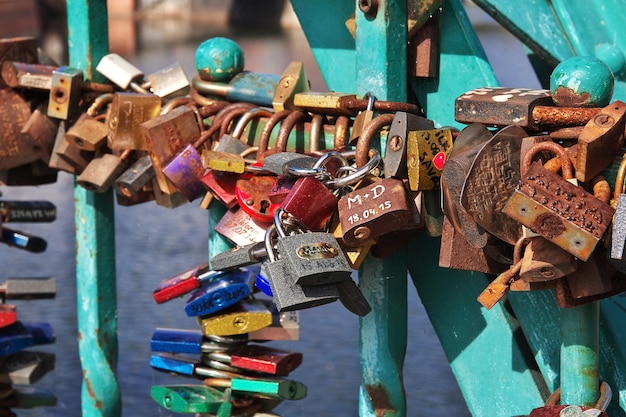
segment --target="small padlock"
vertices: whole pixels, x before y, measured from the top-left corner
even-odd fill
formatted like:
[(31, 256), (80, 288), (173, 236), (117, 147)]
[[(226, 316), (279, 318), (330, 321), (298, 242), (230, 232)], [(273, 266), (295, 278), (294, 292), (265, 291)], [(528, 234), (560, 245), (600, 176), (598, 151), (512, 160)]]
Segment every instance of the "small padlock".
[(462, 188), (461, 197), (461, 204), (479, 225), (493, 235), (510, 244), (514, 244), (522, 234), (521, 226), (518, 222), (501, 212), (508, 199), (519, 182), (520, 178), (520, 153), (522, 139), (528, 135), (523, 129), (517, 126), (509, 126), (501, 130), (484, 144), (479, 151), (473, 161)]
[(279, 236), (277, 241), (278, 253), (281, 260), (287, 263), (290, 270), (295, 278), (297, 284), (306, 286), (313, 285), (324, 285), (338, 283), (349, 280), (353, 271), (350, 267), (337, 241), (332, 234), (324, 232), (311, 232), (306, 230), (300, 230), (293, 234), (287, 234), (285, 224), (296, 219), (283, 209), (278, 209), (275, 214), (274, 223)]
[(154, 200), (156, 204), (167, 208), (175, 208), (185, 204), (189, 202), (185, 195), (178, 191), (165, 192), (161, 189), (156, 176), (152, 180), (152, 188), (153, 192)]
[(56, 220), (57, 214), (56, 206), (52, 203), (44, 200), (28, 201), (22, 201), (0, 200), (0, 217), (1, 221), (6, 222), (51, 222)]
[(384, 176), (400, 179), (408, 178), (407, 152), (408, 140), (408, 134), (413, 131), (433, 129), (435, 125), (431, 120), (405, 112), (396, 112), (389, 131), (384, 160)]
[(175, 63), (168, 66), (146, 76), (150, 91), (158, 97), (170, 99), (175, 97), (184, 96), (188, 94), (190, 87), (190, 82), (181, 64), (179, 63)]
[(134, 162), (122, 173), (114, 180), (114, 188), (117, 194), (127, 197), (132, 197), (135, 195), (147, 185), (154, 178), (155, 174), (149, 154), (140, 155), (141, 151), (136, 151), (137, 155), (137, 160)]
[(152, 386), (150, 392), (151, 398), (158, 404), (165, 409), (175, 413), (216, 413), (224, 399), (224, 394), (220, 391), (214, 388), (203, 385), (193, 385), (188, 384), (182, 385)]
[(115, 180), (124, 172), (127, 167), (126, 161), (131, 155), (132, 151), (128, 148), (119, 156), (112, 154), (104, 153), (91, 160), (82, 172), (77, 179), (77, 183), (82, 186), (91, 191), (101, 193), (109, 190)]
[(12, 354), (3, 358), (0, 362), (0, 383), (9, 383), (21, 385), (31, 385), (38, 381), (50, 371), (54, 369), (55, 355), (51, 353), (43, 352), (27, 351), (23, 350)]
[(245, 370), (263, 373), (280, 376), (286, 376), (292, 371), (296, 369), (302, 362), (302, 354), (298, 352), (292, 352), (257, 344), (248, 344), (229, 353), (219, 352), (210, 353), (208, 358), (226, 363), (231, 366)]
[(221, 311), (233, 305), (246, 297), (250, 294), (249, 279), (247, 271), (237, 271), (215, 278), (211, 282), (194, 291), (185, 306), (185, 313), (190, 317), (204, 316)]
[(197, 321), (204, 335), (226, 336), (243, 334), (269, 326), (272, 322), (272, 315), (270, 311), (261, 300), (249, 299), (243, 299), (234, 305), (213, 315), (196, 317)]
[(178, 190), (167, 178), (162, 172), (162, 167), (178, 152), (187, 145), (197, 140), (200, 135), (200, 130), (194, 110), (188, 106), (180, 106), (169, 112), (146, 121), (139, 126), (149, 151), (156, 179), (159, 186), (162, 191), (169, 194), (173, 193)]
[(83, 72), (79, 69), (66, 66), (61, 66), (52, 72), (51, 88), (50, 93), (47, 113), (49, 117), (53, 117), (58, 119), (67, 120), (73, 117), (78, 113), (81, 94), (81, 87), (83, 83)]
[(297, 277), (293, 275), (286, 261), (278, 258), (275, 252), (273, 240), (278, 234), (274, 223), (267, 230), (265, 236), (265, 243), (268, 254), (268, 260), (261, 265), (261, 274), (266, 277), (270, 284), (273, 296), (273, 300), (276, 307), (279, 312), (309, 308), (326, 304), (340, 299), (337, 287), (333, 285), (325, 285), (303, 286), (296, 284)]
[(151, 150), (144, 135), (142, 135), (141, 125), (145, 122), (151, 121), (159, 115), (161, 110), (161, 99), (157, 96), (149, 94), (129, 93), (118, 92), (114, 94), (110, 110), (108, 116), (108, 145), (113, 150), (124, 150), (128, 149), (137, 150)]
[(88, 113), (83, 113), (74, 123), (69, 129), (66, 134), (66, 139), (73, 143), (77, 147), (82, 150), (93, 152), (100, 151), (103, 146), (107, 144), (107, 138), (109, 131), (107, 125), (99, 121)]
[(238, 203), (236, 196), (236, 183), (239, 178), (239, 175), (234, 173), (219, 171), (208, 170), (200, 179), (211, 195), (228, 208), (230, 209), (236, 206)]
[(279, 205), (271, 202), (269, 198), (269, 194), (279, 178), (273, 175), (256, 175), (247, 173), (240, 176), (236, 184), (236, 195), (240, 209), (249, 215), (253, 220), (266, 223), (273, 221), (274, 214)]
[[(522, 179), (502, 210), (507, 215), (584, 261), (588, 260), (597, 244), (609, 226), (615, 210), (581, 188), (568, 182), (564, 178), (573, 178), (572, 167), (569, 158), (563, 148), (552, 142), (542, 142), (535, 145), (523, 158)], [(563, 178), (547, 170), (538, 161), (530, 165), (533, 154), (541, 150), (551, 150), (559, 155), (563, 168)]]
[(413, 191), (420, 191), (436, 189), (440, 189), (440, 181), (441, 175), (447, 156), (452, 151), (452, 131), (449, 129), (431, 129), (423, 130), (409, 131), (407, 137), (407, 172), (409, 183), (409, 189)]
[(542, 237), (538, 236), (529, 238), (523, 256), (519, 275), (521, 279), (528, 282), (547, 281), (561, 278), (569, 275), (575, 272), (578, 266), (576, 258), (572, 255)]
[(227, 270), (246, 266), (262, 262), (267, 257), (267, 253), (265, 247), (264, 242), (257, 242), (241, 247), (232, 248), (232, 249), (218, 254), (212, 257), (210, 260), (211, 267), (216, 271)]
[(309, 229), (313, 231), (319, 231), (323, 230), (331, 216), (337, 209), (339, 201), (337, 197), (321, 182), (312, 177), (307, 176), (298, 178), (280, 204), (281, 208), (295, 217), (300, 221)]
[(261, 342), (273, 340), (299, 340), (299, 331), (300, 327), (299, 322), (299, 310), (278, 312), (277, 307), (273, 303), (269, 306), (272, 313), (272, 324), (261, 329), (248, 333), (248, 341), (254, 341)]
[(292, 61), (281, 75), (281, 77), (276, 87), (272, 100), (272, 106), (275, 112), (287, 109), (291, 110), (295, 107), (293, 102), (295, 94), (309, 91), (309, 82), (304, 69), (303, 63), (298, 61)]
[(254, 220), (243, 210), (240, 207), (236, 206), (227, 211), (214, 228), (215, 231), (236, 245), (241, 247), (263, 241), (267, 227), (271, 223), (265, 223)]

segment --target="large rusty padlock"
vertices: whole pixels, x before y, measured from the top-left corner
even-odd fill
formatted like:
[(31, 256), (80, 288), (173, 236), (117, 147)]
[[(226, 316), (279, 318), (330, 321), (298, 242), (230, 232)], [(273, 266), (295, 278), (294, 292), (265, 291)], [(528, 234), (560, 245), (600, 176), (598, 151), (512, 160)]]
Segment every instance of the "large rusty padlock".
[[(553, 142), (541, 142), (532, 147), (522, 158), (522, 178), (504, 207), (502, 212), (584, 261), (588, 259), (610, 225), (615, 209), (602, 202), (582, 188), (567, 181), (574, 178), (572, 164), (564, 149)], [(560, 156), (563, 173), (563, 178), (549, 171), (539, 162), (531, 163), (533, 156), (542, 150), (550, 150)]]
[[(554, 391), (546, 401), (544, 406), (533, 409), (527, 417), (589, 417), (593, 416), (598, 417), (607, 417), (606, 410), (612, 398), (612, 392), (610, 387), (607, 382), (602, 382), (600, 388), (600, 396), (594, 407), (567, 405), (558, 404), (560, 400), (560, 388)], [(590, 410), (598, 410), (594, 414)]]

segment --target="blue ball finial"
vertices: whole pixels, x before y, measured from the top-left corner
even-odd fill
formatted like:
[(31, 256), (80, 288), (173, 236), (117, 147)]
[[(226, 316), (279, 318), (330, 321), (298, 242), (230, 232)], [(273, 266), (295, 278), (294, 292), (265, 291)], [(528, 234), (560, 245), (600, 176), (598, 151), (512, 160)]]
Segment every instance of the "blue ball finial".
[(550, 77), (550, 87), (553, 99), (557, 105), (569, 107), (603, 107), (609, 104), (613, 94), (614, 78), (612, 71), (602, 60), (589, 56), (576, 56), (565, 60), (556, 66)]
[(235, 75), (242, 71), (244, 67), (244, 58), (242, 49), (237, 43), (230, 39), (221, 37), (215, 37), (202, 42), (197, 49), (195, 55), (195, 62), (199, 77), (206, 81), (227, 82)]

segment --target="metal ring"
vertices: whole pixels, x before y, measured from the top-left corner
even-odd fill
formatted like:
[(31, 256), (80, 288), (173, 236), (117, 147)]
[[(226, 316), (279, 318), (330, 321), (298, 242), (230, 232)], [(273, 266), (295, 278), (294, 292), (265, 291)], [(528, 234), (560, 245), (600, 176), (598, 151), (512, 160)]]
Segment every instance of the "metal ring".
[(302, 177), (315, 177), (325, 172), (325, 168), (311, 168), (293, 167), (288, 165), (287, 170), (288, 174), (295, 176)]
[(367, 99), (368, 100), (367, 104), (366, 111), (373, 111), (376, 99), (376, 98), (371, 91), (369, 91), (364, 94), (363, 99)]
[(373, 170), (377, 167), (381, 160), (380, 156), (376, 150), (372, 149), (370, 151), (371, 155), (370, 159), (360, 168), (359, 168), (354, 172), (344, 177), (338, 178), (333, 179), (325, 182), (325, 186), (331, 189), (336, 189), (344, 187), (354, 183), (366, 176), (369, 172)]

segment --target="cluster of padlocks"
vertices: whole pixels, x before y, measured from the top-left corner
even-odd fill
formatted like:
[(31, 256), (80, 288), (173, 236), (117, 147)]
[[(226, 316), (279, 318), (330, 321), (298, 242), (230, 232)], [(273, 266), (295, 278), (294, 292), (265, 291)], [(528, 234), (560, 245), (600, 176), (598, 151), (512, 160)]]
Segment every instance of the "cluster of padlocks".
[[(55, 343), (55, 333), (48, 322), (33, 322), (17, 320), (17, 304), (7, 303), (7, 300), (11, 302), (54, 298), (56, 294), (56, 277), (7, 277), (0, 286), (0, 415), (17, 416), (11, 409), (27, 409), (37, 407), (56, 406), (57, 400), (54, 393), (32, 386), (54, 369), (55, 353), (33, 350), (29, 348)], [(0, 241), (13, 248), (39, 253), (46, 249), (48, 243), (42, 238), (6, 227), (6, 223), (31, 223), (50, 222), (56, 220), (56, 207), (48, 201), (24, 201), (0, 200)]]
[(201, 45), (196, 56), (198, 73), (190, 82), (178, 64), (148, 76), (115, 54), (106, 55), (95, 68), (114, 84), (85, 82), (77, 69), (40, 64), (32, 44), (23, 39), (3, 41), (0, 122), (6, 125), (0, 150), (0, 168), (4, 184), (45, 183), (60, 169), (77, 175), (77, 183), (97, 193), (113, 188), (121, 206), (153, 201), (170, 208), (201, 198), (201, 206), (221, 205), (224, 213), (214, 230), (234, 247), (212, 257), (208, 263), (161, 282), (153, 294), (157, 304), (191, 293), (184, 310), (188, 317), (196, 317), (200, 330), (157, 329), (152, 339), (152, 368), (203, 380), (203, 384), (153, 386), (152, 397), (163, 407), (175, 412), (251, 415), (269, 411), (281, 401), (304, 398), (307, 389), (298, 382), (284, 378), (302, 361), (302, 355), (248, 342), (297, 338), (297, 310), (339, 301), (350, 311), (362, 317), (372, 309), (351, 276), (367, 254), (381, 258), (406, 245), (418, 232), (441, 237), (440, 266), (497, 275), (477, 300), (489, 309), (510, 290), (554, 289), (560, 307), (571, 307), (626, 291), (622, 258), (625, 238), (622, 195), (626, 163), (619, 164), (624, 135), (626, 104), (612, 101), (612, 76), (608, 70), (603, 93), (578, 94), (558, 80), (554, 91), (486, 87), (466, 92), (455, 101), (455, 120), (468, 125), (464, 129), (438, 128), (414, 104), (382, 101), (370, 94), (360, 99), (351, 93), (311, 92), (301, 62), (292, 62), (281, 76), (244, 71), (242, 54), (225, 39), (212, 39)]

